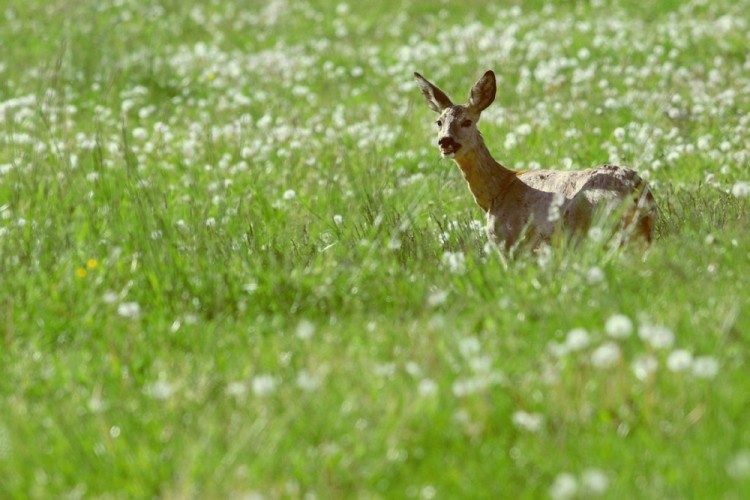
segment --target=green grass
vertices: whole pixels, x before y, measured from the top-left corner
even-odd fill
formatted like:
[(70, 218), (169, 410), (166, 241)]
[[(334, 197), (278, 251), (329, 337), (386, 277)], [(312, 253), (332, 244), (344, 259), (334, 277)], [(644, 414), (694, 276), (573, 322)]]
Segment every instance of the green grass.
[[(750, 108), (748, 2), (663, 2), (637, 8), (615, 1), (544, 6), (546, 2), (472, 3), (396, 2), (340, 7), (338, 2), (152, 2), (10, 2), (0, 26), (0, 237), (0, 498), (98, 497), (541, 498), (746, 498), (750, 490), (749, 382), (750, 243), (746, 197)], [(660, 208), (656, 242), (644, 256), (638, 247), (613, 249), (593, 239), (511, 259), (486, 243), (482, 217), (455, 166), (437, 157), (433, 120), (410, 75), (419, 70), (459, 101), (487, 67), (498, 73), (498, 97), (479, 125), (494, 155), (510, 167), (544, 166), (582, 168), (611, 160), (631, 164), (649, 178)], [(634, 323), (631, 335), (611, 339), (604, 325), (618, 313)], [(648, 336), (657, 326), (675, 334), (664, 346)], [(568, 332), (585, 328), (589, 344), (575, 348)], [(673, 365), (682, 349), (694, 359), (683, 372)], [(618, 354), (609, 364), (596, 361), (607, 348)], [(516, 146), (503, 148), (510, 133), (517, 134)], [(528, 136), (517, 133), (522, 124), (532, 125)]]

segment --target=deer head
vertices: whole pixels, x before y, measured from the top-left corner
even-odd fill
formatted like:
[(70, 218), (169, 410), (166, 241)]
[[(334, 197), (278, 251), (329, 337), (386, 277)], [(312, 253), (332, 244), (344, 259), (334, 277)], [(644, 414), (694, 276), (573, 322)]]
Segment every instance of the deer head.
[(483, 141), (476, 126), (482, 112), (494, 101), (496, 93), (496, 83), (495, 74), (491, 71), (487, 71), (475, 84), (471, 89), (468, 102), (463, 105), (454, 105), (449, 97), (440, 89), (418, 73), (414, 74), (421, 92), (425, 98), (429, 107), (440, 115), (436, 122), (438, 129), (438, 147), (443, 158), (457, 158), (478, 147)]

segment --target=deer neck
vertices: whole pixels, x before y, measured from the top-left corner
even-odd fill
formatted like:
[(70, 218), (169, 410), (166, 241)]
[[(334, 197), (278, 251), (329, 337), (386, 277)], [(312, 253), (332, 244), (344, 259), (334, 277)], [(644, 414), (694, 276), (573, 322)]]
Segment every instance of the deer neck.
[(493, 201), (504, 193), (517, 178), (517, 173), (503, 166), (494, 159), (481, 138), (478, 147), (470, 149), (454, 160), (462, 173), (477, 203), (484, 211), (488, 211)]

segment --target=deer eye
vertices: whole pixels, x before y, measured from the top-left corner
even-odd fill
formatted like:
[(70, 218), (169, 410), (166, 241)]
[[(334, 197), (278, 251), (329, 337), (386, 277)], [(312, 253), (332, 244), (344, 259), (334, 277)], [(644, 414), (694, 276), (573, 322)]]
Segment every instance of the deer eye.
[(443, 120), (437, 120), (436, 123), (438, 127), (442, 127), (443, 122), (441, 121)]
[(462, 127), (468, 127), (472, 125), (472, 121), (468, 119), (466, 120), (464, 120), (461, 124)]

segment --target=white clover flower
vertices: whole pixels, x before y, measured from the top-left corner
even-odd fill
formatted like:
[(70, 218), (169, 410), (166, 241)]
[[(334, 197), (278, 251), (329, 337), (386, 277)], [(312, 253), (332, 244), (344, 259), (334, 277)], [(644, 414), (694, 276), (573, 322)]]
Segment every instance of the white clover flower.
[(630, 336), (633, 330), (633, 323), (630, 318), (622, 314), (614, 314), (608, 318), (605, 324), (605, 330), (608, 335), (613, 338), (618, 339), (626, 338)]
[(713, 378), (719, 373), (719, 363), (714, 357), (708, 356), (702, 356), (694, 358), (692, 365), (692, 373), (695, 377), (709, 379)]
[(118, 305), (117, 311), (118, 315), (125, 318), (132, 319), (138, 319), (141, 314), (141, 309), (138, 303), (134, 302), (123, 302)]
[(668, 349), (674, 344), (674, 333), (669, 328), (658, 325), (642, 325), (639, 329), (639, 337), (645, 342), (655, 349)]
[(631, 368), (637, 379), (644, 381), (648, 379), (658, 368), (658, 361), (654, 356), (648, 355), (637, 357), (632, 363)]
[(342, 224), (343, 222), (343, 218), (341, 215), (337, 214), (336, 213), (333, 217), (333, 220), (334, 222), (337, 226)]
[(554, 500), (566, 500), (574, 497), (578, 491), (578, 481), (571, 473), (559, 473), (556, 477), (549, 490), (550, 497)]
[(583, 328), (576, 328), (568, 332), (565, 342), (565, 346), (568, 351), (578, 351), (584, 349), (588, 346), (590, 342), (590, 338), (588, 332)]
[(283, 194), (283, 199), (286, 200), (291, 200), (296, 198), (296, 192), (291, 189), (287, 189)]
[(693, 355), (689, 351), (682, 349), (676, 349), (668, 355), (666, 362), (667, 368), (671, 371), (676, 373), (679, 372), (683, 372), (687, 370), (691, 367), (693, 360)]
[(609, 368), (617, 364), (621, 358), (621, 352), (619, 346), (614, 342), (611, 341), (603, 344), (593, 351), (591, 355), (591, 362), (594, 367), (602, 369)]
[(536, 433), (540, 431), (543, 425), (544, 419), (544, 415), (537, 413), (530, 413), (520, 410), (513, 413), (512, 418), (513, 424), (518, 428), (529, 432)]

